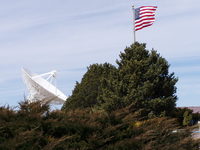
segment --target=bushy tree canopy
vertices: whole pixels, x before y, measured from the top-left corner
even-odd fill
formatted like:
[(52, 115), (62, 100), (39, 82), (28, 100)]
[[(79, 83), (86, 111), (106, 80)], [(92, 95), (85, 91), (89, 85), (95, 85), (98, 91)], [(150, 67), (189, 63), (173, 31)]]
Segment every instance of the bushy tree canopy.
[(117, 71), (116, 67), (108, 63), (104, 63), (106, 64), (94, 64), (89, 66), (87, 71), (84, 75), (80, 83), (78, 82), (77, 82), (72, 94), (67, 100), (68, 101), (64, 104), (63, 109), (86, 108), (89, 107), (93, 107), (102, 103), (98, 98), (101, 93), (103, 92), (101, 86), (104, 82), (113, 77), (116, 76)]
[(83, 77), (80, 83), (77, 82), (72, 94), (63, 107), (64, 111), (50, 111), (48, 105), (38, 101), (31, 103), (27, 101), (19, 103), (18, 110), (14, 110), (8, 107), (0, 107), (0, 150), (8, 150), (12, 149), (21, 150), (38, 150), (42, 149), (46, 150), (83, 149), (91, 150), (95, 149), (122, 150), (128, 150), (132, 149), (137, 150), (160, 150), (179, 149), (186, 150), (190, 149), (194, 150), (199, 149), (199, 140), (195, 139), (191, 133), (194, 128), (189, 127), (191, 119), (199, 120), (199, 114), (194, 114), (188, 109), (175, 109), (176, 97), (175, 93), (176, 89), (175, 85), (177, 81), (173, 73), (169, 73), (169, 63), (155, 51), (148, 51), (145, 44), (135, 43), (122, 52), (116, 66), (107, 63), (103, 64), (94, 64), (88, 67), (87, 71)]
[(120, 58), (117, 62), (117, 68), (107, 63), (102, 65), (94, 64), (89, 67), (81, 82), (76, 84), (75, 88), (71, 97), (66, 101), (65, 107), (70, 108), (91, 107), (98, 106), (106, 110), (111, 111), (122, 108), (127, 106), (132, 105), (134, 109), (145, 108), (147, 112), (156, 115), (167, 115), (174, 109), (177, 98), (175, 94), (176, 90), (175, 85), (177, 81), (173, 73), (169, 73), (169, 65), (167, 61), (162, 57), (154, 50), (150, 51), (146, 49), (146, 45), (144, 44), (136, 43), (126, 48), (125, 51), (120, 54)]
[(171, 112), (175, 107), (176, 100), (177, 98), (175, 94), (176, 90), (175, 85), (177, 81), (177, 78), (175, 78), (173, 73), (169, 73), (169, 65), (167, 61), (163, 58), (154, 50), (150, 51), (146, 50), (146, 46), (147, 45), (143, 44), (136, 43), (130, 47), (125, 49), (124, 53), (120, 53), (120, 59), (117, 61), (121, 85), (123, 95), (122, 97), (125, 105), (134, 104), (133, 107), (140, 107), (148, 109), (159, 115), (161, 112), (166, 113)]
[(176, 119), (166, 118), (166, 117), (143, 120), (139, 114), (135, 112), (132, 112), (127, 108), (122, 109), (109, 113), (103, 110), (97, 110), (88, 108), (65, 111), (49, 111), (49, 107), (39, 102), (32, 103), (22, 102), (18, 111), (14, 111), (10, 108), (0, 107), (0, 150), (75, 150), (77, 149), (82, 150), (148, 150), (169, 150), (173, 149), (190, 150), (199, 150), (199, 141), (192, 138), (191, 133), (191, 129), (187, 128), (179, 132), (175, 132), (179, 127)]

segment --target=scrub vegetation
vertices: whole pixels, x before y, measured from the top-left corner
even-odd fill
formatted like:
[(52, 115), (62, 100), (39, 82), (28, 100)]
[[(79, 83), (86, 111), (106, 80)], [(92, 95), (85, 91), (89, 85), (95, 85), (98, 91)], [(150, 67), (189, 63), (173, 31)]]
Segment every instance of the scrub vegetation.
[(7, 107), (0, 107), (0, 150), (71, 150), (92, 150), (96, 149), (103, 150), (194, 150), (199, 148), (199, 140), (192, 138), (192, 131), (196, 127), (192, 125), (200, 118), (199, 114), (194, 114), (191, 110), (176, 108), (176, 104), (177, 98), (175, 85), (178, 80), (173, 73), (169, 73), (169, 63), (154, 50), (148, 51), (145, 44), (135, 43), (121, 52), (119, 58), (116, 62), (117, 66), (108, 63), (100, 64), (94, 64), (89, 66), (80, 83), (77, 82), (71, 96), (67, 100), (61, 110), (50, 111), (48, 104), (44, 104), (39, 101), (31, 103), (24, 101), (20, 102), (17, 110)]

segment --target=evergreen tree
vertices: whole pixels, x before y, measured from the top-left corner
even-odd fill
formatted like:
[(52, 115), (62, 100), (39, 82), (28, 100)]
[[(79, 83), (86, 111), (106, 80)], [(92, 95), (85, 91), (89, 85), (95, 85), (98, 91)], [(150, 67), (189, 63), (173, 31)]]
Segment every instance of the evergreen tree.
[[(193, 139), (191, 132), (194, 128), (185, 127), (180, 130), (181, 126), (178, 125), (177, 119), (175, 119), (164, 117), (160, 117), (144, 120), (138, 116), (138, 112), (130, 112), (128, 107), (108, 113), (107, 111), (92, 109), (88, 108), (65, 111), (50, 111), (49, 106), (40, 102), (29, 103), (25, 102), (21, 102), (18, 110), (15, 111), (8, 107), (0, 107), (0, 150), (75, 150), (127, 150), (171, 150), (175, 149), (180, 150), (199, 150), (199, 139)], [(49, 112), (45, 114), (44, 112)]]
[[(148, 112), (155, 115), (164, 115), (162, 114), (168, 115), (175, 108), (175, 104), (177, 99), (176, 94), (175, 96), (176, 89), (175, 85), (178, 79), (174, 77), (174, 73), (169, 73), (168, 68), (169, 70), (169, 65), (167, 61), (163, 58), (154, 50), (150, 51), (146, 50), (146, 45), (142, 44), (136, 43), (130, 46), (132, 47), (127, 47), (124, 52), (120, 54), (120, 58), (117, 62), (118, 66), (118, 76), (117, 81), (115, 81), (112, 88), (107, 89), (108, 86), (104, 86), (104, 91), (109, 94), (104, 93), (104, 97), (101, 97), (106, 101), (105, 105), (109, 108), (113, 107), (112, 108), (113, 110), (118, 109), (122, 107), (130, 105), (136, 110), (143, 108)], [(113, 100), (117, 101), (119, 105), (113, 105)], [(110, 89), (115, 89), (111, 91)]]
[(174, 75), (174, 73), (169, 73), (169, 65), (167, 61), (163, 58), (154, 50), (148, 51), (145, 44), (136, 43), (126, 48), (124, 52), (120, 54), (120, 59), (116, 61), (118, 66), (117, 68), (107, 63), (102, 65), (94, 64), (89, 67), (81, 82), (76, 84), (75, 88), (72, 94), (68, 99), (63, 108), (69, 109), (78, 108), (92, 107), (97, 106), (102, 108), (108, 111), (112, 111), (128, 106), (135, 110), (144, 109), (146, 112), (147, 117), (148, 113), (152, 113), (149, 116), (168, 116), (174, 109), (177, 98), (175, 94), (176, 90), (175, 83), (176, 85), (177, 79)]
[(108, 63), (103, 63), (105, 64), (94, 64), (89, 66), (87, 71), (84, 75), (80, 83), (78, 81), (72, 93), (72, 94), (67, 100), (63, 107), (63, 109), (71, 109), (80, 108), (93, 107), (102, 103), (98, 98), (98, 97), (102, 92), (102, 90), (101, 85), (104, 84), (105, 81), (107, 81), (115, 76), (116, 76), (117, 71), (116, 67)]

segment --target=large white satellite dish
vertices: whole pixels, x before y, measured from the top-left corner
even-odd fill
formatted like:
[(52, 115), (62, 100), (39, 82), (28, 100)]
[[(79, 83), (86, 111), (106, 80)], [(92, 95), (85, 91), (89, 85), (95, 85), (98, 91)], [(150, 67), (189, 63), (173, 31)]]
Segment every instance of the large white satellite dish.
[[(47, 73), (41, 74), (39, 75), (30, 73), (27, 69), (22, 68), (22, 74), (24, 82), (29, 92), (29, 95), (28, 100), (32, 102), (33, 101), (38, 101), (36, 100), (42, 101), (46, 103), (58, 104), (62, 104), (66, 101), (67, 97), (65, 94), (64, 94), (53, 85), (53, 79), (55, 79), (56, 75), (56, 71), (52, 71)], [(46, 76), (46, 80), (45, 78)]]

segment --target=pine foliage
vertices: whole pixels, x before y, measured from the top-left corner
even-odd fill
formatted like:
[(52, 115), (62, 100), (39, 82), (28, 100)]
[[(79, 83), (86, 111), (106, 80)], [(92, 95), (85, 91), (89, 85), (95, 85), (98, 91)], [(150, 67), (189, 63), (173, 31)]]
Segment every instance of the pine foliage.
[(95, 150), (93, 149), (102, 150), (148, 150), (152, 149), (157, 150), (167, 150), (174, 149), (189, 150), (187, 149), (197, 150), (199, 141), (192, 138), (191, 132), (191, 128), (186, 128), (178, 132), (173, 132), (180, 128), (176, 119), (174, 119), (163, 117), (144, 120), (141, 113), (137, 112), (134, 112), (128, 107), (109, 113), (103, 110), (93, 109), (88, 108), (65, 111), (56, 111), (50, 112), (48, 105), (43, 105), (39, 102), (32, 103), (22, 102), (20, 105), (19, 110), (15, 111), (9, 108), (1, 107), (0, 110), (0, 150), (61, 150), (74, 150), (78, 149), (83, 150)]
[(76, 84), (75, 88), (72, 94), (68, 99), (64, 107), (68, 109), (80, 108), (93, 107), (98, 107), (107, 111), (112, 111), (131, 105), (136, 109), (140, 109), (145, 108), (147, 114), (150, 113), (156, 116), (162, 116), (169, 115), (174, 110), (177, 98), (175, 94), (176, 93), (176, 89), (175, 85), (178, 79), (174, 75), (174, 73), (169, 73), (169, 65), (167, 61), (163, 58), (154, 50), (150, 51), (146, 49), (146, 45), (144, 44), (136, 43), (126, 48), (120, 55), (120, 59), (116, 61), (117, 63), (117, 68), (107, 63), (103, 64), (97, 64), (91, 65), (88, 69), (81, 82)]
[(81, 83), (77, 82), (74, 89), (72, 94), (67, 100), (63, 107), (63, 109), (71, 109), (82, 108), (93, 107), (101, 104), (102, 102), (99, 98), (99, 97), (103, 92), (101, 87), (104, 83), (106, 81), (111, 78), (116, 76), (117, 69), (116, 68), (116, 67), (108, 63), (104, 63), (106, 64), (94, 64), (89, 66), (87, 71), (84, 75), (82, 79)]
[(148, 51), (145, 44), (135, 43), (123, 51), (120, 55), (116, 66), (107, 63), (101, 64), (94, 64), (89, 66), (80, 83), (78, 81), (70, 97), (69, 97), (61, 110), (49, 111), (49, 105), (39, 102), (30, 103), (26, 101), (19, 103), (18, 109), (14, 110), (9, 107), (0, 107), (0, 150), (80, 150), (162, 150), (195, 150), (199, 149), (199, 140), (194, 138), (192, 133), (193, 128), (189, 127), (191, 119), (200, 119), (199, 114), (193, 114), (187, 109), (180, 109), (175, 108), (177, 98), (175, 94), (177, 90), (175, 86), (177, 79), (173, 73), (169, 73), (169, 63), (154, 50)]
[(149, 109), (149, 111), (159, 115), (163, 113), (169, 114), (175, 107), (176, 102), (177, 98), (175, 94), (176, 90), (175, 83), (176, 85), (177, 79), (174, 75), (174, 73), (169, 73), (169, 65), (167, 61), (163, 58), (154, 50), (150, 51), (146, 50), (146, 46), (147, 45), (143, 44), (136, 43), (130, 47), (125, 49), (124, 53), (120, 53), (120, 60), (116, 60), (119, 67), (120, 83), (122, 91), (122, 98), (126, 106), (132, 104), (137, 108), (144, 108)]

